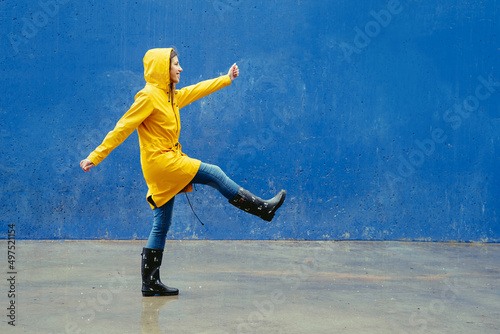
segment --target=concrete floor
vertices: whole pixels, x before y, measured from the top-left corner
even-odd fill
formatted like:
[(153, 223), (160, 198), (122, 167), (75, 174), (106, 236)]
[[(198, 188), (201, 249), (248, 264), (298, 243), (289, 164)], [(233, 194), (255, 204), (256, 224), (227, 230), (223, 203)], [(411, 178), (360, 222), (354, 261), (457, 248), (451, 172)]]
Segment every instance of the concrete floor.
[[(5, 268), (1, 286), (0, 308), (3, 312), (0, 333), (300, 333), (500, 333), (500, 244), (459, 244), (379, 242), (317, 242), (169, 241), (162, 271), (162, 281), (181, 290), (179, 297), (155, 297), (143, 298), (140, 292), (140, 254), (144, 241), (28, 241), (18, 240), (16, 252), (16, 327), (7, 325), (8, 287), (5, 277), (9, 278)], [(7, 269), (7, 242), (3, 239), (0, 243), (0, 253)]]

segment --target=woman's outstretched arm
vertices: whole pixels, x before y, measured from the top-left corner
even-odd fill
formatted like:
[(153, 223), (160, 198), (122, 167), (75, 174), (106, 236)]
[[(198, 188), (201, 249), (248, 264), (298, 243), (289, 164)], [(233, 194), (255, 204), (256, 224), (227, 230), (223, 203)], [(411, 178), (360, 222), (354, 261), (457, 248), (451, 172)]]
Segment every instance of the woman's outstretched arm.
[(153, 109), (153, 105), (150, 98), (146, 94), (139, 92), (136, 96), (134, 104), (131, 107), (122, 117), (117, 123), (114, 129), (107, 134), (101, 145), (96, 148), (88, 157), (80, 162), (81, 168), (85, 171), (89, 171), (91, 167), (97, 166), (100, 162), (106, 158), (108, 154), (123, 142), (151, 113)]
[(227, 75), (224, 75), (218, 78), (203, 81), (197, 84), (185, 87), (181, 89), (176, 91), (176, 102), (180, 108), (182, 108), (189, 104), (214, 92), (224, 87), (229, 86), (234, 79), (239, 75), (239, 71), (238, 67), (235, 62), (230, 68)]

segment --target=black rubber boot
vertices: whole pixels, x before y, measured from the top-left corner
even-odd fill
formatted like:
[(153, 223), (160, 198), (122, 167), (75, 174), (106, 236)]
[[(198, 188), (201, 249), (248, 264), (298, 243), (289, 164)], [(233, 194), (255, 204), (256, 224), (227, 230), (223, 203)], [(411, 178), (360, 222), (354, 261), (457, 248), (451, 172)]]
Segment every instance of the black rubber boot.
[(233, 199), (229, 200), (231, 204), (242, 210), (259, 217), (266, 221), (270, 221), (274, 218), (275, 213), (283, 203), (285, 199), (286, 195), (286, 191), (282, 190), (273, 198), (269, 200), (264, 200), (254, 195), (248, 191), (241, 187), (240, 187), (237, 195)]
[(178, 289), (168, 287), (163, 284), (160, 279), (160, 272), (159, 270), (162, 262), (163, 250), (157, 249), (143, 248), (142, 257), (142, 264), (141, 268), (142, 278), (142, 293), (144, 297), (148, 297), (157, 295), (162, 296), (178, 295), (179, 291)]

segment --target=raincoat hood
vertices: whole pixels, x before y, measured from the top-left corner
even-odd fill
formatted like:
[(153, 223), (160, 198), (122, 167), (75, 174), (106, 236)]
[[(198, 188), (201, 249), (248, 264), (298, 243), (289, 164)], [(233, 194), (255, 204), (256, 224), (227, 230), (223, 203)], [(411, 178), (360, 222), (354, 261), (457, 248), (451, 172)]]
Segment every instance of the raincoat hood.
[(171, 48), (159, 48), (153, 49), (147, 51), (145, 55), (143, 60), (144, 68), (144, 76), (147, 83), (151, 84), (156, 87), (162, 89), (166, 89), (170, 84), (170, 56), (173, 49)]

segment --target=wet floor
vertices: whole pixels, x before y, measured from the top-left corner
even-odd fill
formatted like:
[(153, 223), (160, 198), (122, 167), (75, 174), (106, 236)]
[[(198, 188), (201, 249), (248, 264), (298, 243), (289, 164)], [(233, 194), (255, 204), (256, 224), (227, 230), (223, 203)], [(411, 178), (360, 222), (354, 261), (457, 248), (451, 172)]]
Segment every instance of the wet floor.
[[(407, 243), (393, 242), (278, 242), (246, 241), (168, 241), (161, 273), (163, 282), (180, 290), (179, 297), (141, 297), (140, 264), (143, 241), (28, 241), (18, 240), (16, 253), (15, 293), (15, 299), (8, 297), (9, 285), (6, 259), (0, 307), (3, 312), (0, 333), (300, 333), (500, 333), (500, 244)], [(15, 327), (8, 325), (9, 303), (15, 301)], [(0, 243), (2, 258), (7, 259), (7, 242), (3, 239)]]

